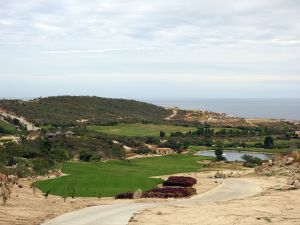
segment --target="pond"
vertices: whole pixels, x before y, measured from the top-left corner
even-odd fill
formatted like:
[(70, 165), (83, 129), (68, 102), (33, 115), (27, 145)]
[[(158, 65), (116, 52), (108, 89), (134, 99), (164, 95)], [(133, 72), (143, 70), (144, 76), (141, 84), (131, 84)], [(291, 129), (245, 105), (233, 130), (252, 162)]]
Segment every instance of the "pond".
[[(272, 156), (272, 154), (257, 153), (253, 152), (244, 152), (228, 151), (224, 151), (224, 158), (225, 156), (228, 161), (243, 161), (241, 157), (246, 154), (249, 155), (259, 158), (263, 160), (267, 160), (271, 158)], [(215, 157), (215, 152), (213, 151), (200, 151), (196, 153), (196, 155), (205, 156), (211, 156)]]

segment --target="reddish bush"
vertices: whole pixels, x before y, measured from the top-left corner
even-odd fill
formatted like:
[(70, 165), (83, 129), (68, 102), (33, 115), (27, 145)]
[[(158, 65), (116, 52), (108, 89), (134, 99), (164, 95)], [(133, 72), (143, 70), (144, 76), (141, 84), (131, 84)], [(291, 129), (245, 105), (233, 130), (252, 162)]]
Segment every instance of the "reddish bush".
[(128, 193), (122, 193), (115, 196), (115, 199), (133, 199), (134, 193), (130, 192), (126, 192)]
[(143, 192), (142, 198), (178, 198), (189, 197), (195, 194), (196, 194), (196, 190), (193, 188), (172, 188), (169, 187), (165, 188), (156, 188)]
[(168, 178), (163, 184), (163, 186), (175, 186), (190, 187), (196, 184), (197, 182), (197, 180), (191, 177), (177, 176), (172, 176)]

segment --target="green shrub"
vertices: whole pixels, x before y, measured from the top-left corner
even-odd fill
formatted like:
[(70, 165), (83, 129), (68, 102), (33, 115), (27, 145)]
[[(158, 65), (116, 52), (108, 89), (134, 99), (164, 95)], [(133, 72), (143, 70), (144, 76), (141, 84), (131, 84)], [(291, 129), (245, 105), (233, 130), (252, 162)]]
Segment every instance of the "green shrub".
[(247, 167), (253, 168), (259, 165), (261, 165), (262, 161), (261, 159), (250, 155), (245, 154), (245, 155), (242, 156), (242, 158), (244, 161), (243, 165)]

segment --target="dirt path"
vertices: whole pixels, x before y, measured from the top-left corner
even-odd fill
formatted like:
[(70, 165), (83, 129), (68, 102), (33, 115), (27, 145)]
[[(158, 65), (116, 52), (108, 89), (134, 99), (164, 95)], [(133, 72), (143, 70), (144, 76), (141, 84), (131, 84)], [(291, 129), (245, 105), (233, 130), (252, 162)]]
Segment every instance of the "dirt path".
[(206, 193), (199, 195), (193, 197), (189, 199), (178, 200), (170, 202), (156, 203), (131, 203), (107, 205), (101, 206), (97, 206), (86, 208), (69, 213), (65, 214), (43, 224), (44, 225), (87, 225), (91, 224), (96, 225), (126, 225), (129, 221), (133, 214), (137, 212), (147, 208), (151, 208), (161, 206), (172, 206), (191, 205), (200, 203), (203, 204), (209, 204), (214, 202), (232, 200), (232, 199), (243, 198), (255, 195), (261, 191), (261, 189), (256, 183), (252, 183), (241, 179), (227, 179), (229, 180), (224, 180), (222, 184), (216, 188)]
[(173, 110), (172, 115), (169, 116), (164, 119), (167, 120), (171, 120), (172, 119), (177, 115), (178, 111), (174, 109)]
[(5, 118), (16, 119), (18, 119), (21, 124), (25, 127), (26, 127), (28, 131), (32, 131), (39, 130), (39, 128), (37, 127), (32, 123), (26, 120), (24, 117), (18, 116), (14, 114), (8, 112), (0, 108), (0, 115)]

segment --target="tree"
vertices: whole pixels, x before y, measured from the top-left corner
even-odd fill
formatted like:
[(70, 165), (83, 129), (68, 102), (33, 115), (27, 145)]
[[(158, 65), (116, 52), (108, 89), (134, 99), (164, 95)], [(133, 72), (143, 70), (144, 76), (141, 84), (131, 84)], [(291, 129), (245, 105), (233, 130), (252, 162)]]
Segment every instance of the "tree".
[(93, 156), (92, 152), (85, 150), (81, 150), (79, 153), (79, 159), (82, 161), (88, 162), (91, 161), (91, 160)]
[(55, 162), (54, 157), (51, 150), (52, 150), (52, 145), (51, 141), (47, 139), (43, 139), (41, 142), (40, 149), (42, 155), (44, 159), (44, 160), (48, 161), (49, 165), (53, 166)]
[(215, 154), (218, 161), (225, 160), (225, 157), (223, 155), (223, 144), (218, 144), (218, 146), (216, 150), (215, 149)]
[(164, 131), (160, 131), (160, 137), (163, 138), (165, 137), (165, 132)]
[(259, 165), (261, 165), (262, 161), (260, 158), (245, 154), (246, 155), (244, 155), (241, 157), (244, 161), (243, 165), (247, 167), (253, 168)]
[(267, 136), (266, 138), (265, 136), (264, 144), (266, 149), (273, 149), (274, 147), (274, 141), (272, 137), (271, 136)]

